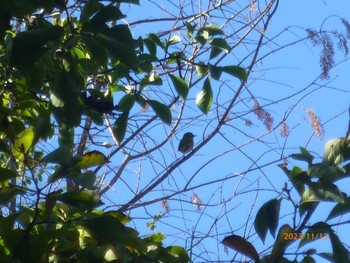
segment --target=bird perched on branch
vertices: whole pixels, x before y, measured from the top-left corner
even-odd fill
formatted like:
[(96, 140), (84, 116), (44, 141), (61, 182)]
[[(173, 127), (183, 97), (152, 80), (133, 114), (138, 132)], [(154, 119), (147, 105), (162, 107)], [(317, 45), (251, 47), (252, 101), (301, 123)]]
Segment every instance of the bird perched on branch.
[(194, 145), (194, 140), (195, 135), (190, 132), (188, 132), (184, 134), (182, 139), (180, 140), (178, 148), (178, 151), (184, 154), (188, 153), (189, 152), (193, 149)]

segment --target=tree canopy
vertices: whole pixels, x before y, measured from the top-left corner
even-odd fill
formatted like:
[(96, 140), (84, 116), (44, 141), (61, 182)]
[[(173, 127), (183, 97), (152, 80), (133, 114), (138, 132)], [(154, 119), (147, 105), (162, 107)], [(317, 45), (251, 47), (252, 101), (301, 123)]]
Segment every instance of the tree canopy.
[[(230, 248), (237, 252), (230, 260), (260, 262), (315, 262), (315, 255), (334, 262), (349, 262), (348, 244), (344, 244), (335, 229), (349, 223), (341, 218), (349, 212), (348, 192), (339, 182), (349, 176), (350, 138), (337, 138), (328, 142), (321, 158), (305, 147), (300, 147), (300, 153), (289, 154), (286, 144), (291, 130), (286, 122), (298, 103), (313, 92), (310, 86), (279, 98), (270, 93), (265, 97), (250, 87), (259, 76), (259, 68), (266, 58), (282, 49), (307, 41), (321, 50), (319, 81), (328, 80), (336, 64), (336, 54), (341, 53), (347, 57), (350, 25), (344, 18), (338, 18), (343, 28), (327, 30), (303, 29), (304, 36), (266, 51), (266, 47), (276, 44), (281, 33), (271, 36), (267, 35), (272, 20), (278, 12), (280, 1), (198, 1), (184, 1), (174, 8), (169, 0), (162, 4), (147, 0), (147, 5), (163, 11), (168, 15), (150, 19), (129, 20), (142, 1), (133, 0), (87, 1), (60, 0), (36, 1), (7, 0), (0, 3), (0, 206), (0, 262), (197, 262), (223, 260), (219, 254), (212, 256), (211, 243), (214, 239), (220, 251)], [(249, 166), (244, 172), (213, 176), (201, 173), (221, 158), (237, 152), (249, 161)], [(185, 243), (168, 244), (166, 231), (156, 231), (158, 224), (168, 220), (170, 225), (184, 236)], [(260, 192), (259, 180), (251, 181), (247, 175), (257, 170), (262, 172), (273, 195), (257, 203)], [(228, 219), (235, 209), (234, 198), (251, 209), (243, 227)], [(283, 187), (268, 179), (262, 170), (272, 165), (280, 167), (286, 178)], [(325, 129), (313, 110), (306, 111), (314, 137), (322, 137)], [(303, 246), (325, 238), (330, 240), (332, 253), (318, 252), (313, 248), (302, 250)], [(321, 210), (326, 201), (333, 205), (327, 217), (314, 222), (309, 219)], [(274, 114), (269, 107), (291, 98), (294, 102), (282, 113)], [(266, 138), (277, 133), (283, 146), (273, 146)], [(186, 223), (194, 212), (198, 221), (191, 227)], [(262, 250), (257, 244), (256, 239), (271, 244)], [(264, 144), (264, 153), (257, 153), (255, 146)], [(178, 147), (181, 138), (188, 139), (187, 146)], [(171, 219), (173, 210), (175, 218), (182, 217), (182, 225)], [(199, 156), (209, 157), (199, 162), (194, 160)], [(212, 207), (221, 210), (215, 217)], [(291, 246), (297, 240), (300, 246), (296, 249)], [(251, 193), (257, 194), (255, 198), (245, 198)], [(200, 193), (209, 193), (204, 201)], [(282, 217), (282, 208), (289, 212)], [(252, 132), (246, 130), (261, 125)], [(221, 231), (219, 223), (227, 226)], [(208, 225), (200, 227), (209, 218)]]

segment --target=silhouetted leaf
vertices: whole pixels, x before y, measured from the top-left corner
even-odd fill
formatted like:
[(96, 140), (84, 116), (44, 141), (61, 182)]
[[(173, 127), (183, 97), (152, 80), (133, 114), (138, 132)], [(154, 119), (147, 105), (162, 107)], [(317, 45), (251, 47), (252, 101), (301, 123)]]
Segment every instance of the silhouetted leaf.
[(113, 135), (114, 135), (116, 140), (120, 143), (122, 142), (125, 136), (127, 128), (127, 124), (128, 120), (129, 112), (124, 112), (118, 117), (113, 126)]
[(83, 209), (92, 209), (102, 204), (102, 203), (99, 196), (96, 192), (87, 190), (83, 190), (81, 191), (69, 191), (65, 193), (59, 195), (55, 197), (57, 200), (69, 205), (70, 205)]
[(258, 235), (263, 242), (264, 242), (267, 234), (268, 229), (273, 237), (274, 237), (276, 232), (279, 220), (279, 216), (280, 206), (281, 200), (276, 199), (272, 199), (264, 204), (259, 210), (255, 219), (254, 224), (255, 229)]
[(157, 101), (153, 100), (147, 100), (147, 102), (152, 108), (158, 117), (165, 123), (169, 125), (171, 124), (172, 120), (171, 112), (169, 108), (165, 105)]
[(120, 100), (118, 104), (118, 110), (124, 112), (129, 112), (133, 106), (135, 102), (136, 98), (134, 94), (125, 94)]
[(222, 71), (228, 74), (237, 78), (243, 82), (246, 82), (247, 80), (247, 74), (245, 69), (241, 67), (237, 66), (224, 66), (222, 69)]
[(255, 248), (250, 242), (243, 238), (237, 235), (232, 235), (225, 237), (222, 243), (226, 246), (237, 251), (238, 252), (256, 261), (257, 262), (259, 262), (259, 256)]
[(300, 242), (299, 244), (299, 248), (311, 242), (319, 240), (326, 240), (330, 239), (330, 234), (332, 231), (329, 225), (323, 222), (318, 222), (313, 225), (309, 227), (308, 226), (308, 231), (302, 234), (301, 237), (303, 237)]
[(41, 159), (41, 162), (46, 163), (67, 164), (69, 164), (71, 160), (71, 151), (69, 147), (65, 145), (59, 147), (45, 156)]
[(304, 192), (302, 197), (301, 204), (309, 202), (322, 201), (329, 201), (341, 203), (344, 203), (344, 197), (342, 193), (336, 185), (328, 183), (313, 182), (310, 185)]
[(175, 88), (175, 89), (181, 98), (184, 100), (186, 99), (189, 91), (189, 89), (188, 85), (184, 80), (177, 76), (172, 74), (170, 74), (170, 77)]
[(212, 78), (216, 80), (219, 80), (221, 76), (222, 72), (222, 67), (215, 66), (211, 64), (209, 64), (209, 71)]
[(349, 213), (350, 211), (350, 197), (349, 197), (344, 200), (344, 203), (339, 203), (332, 209), (327, 218), (327, 221), (334, 218), (338, 216), (342, 216)]

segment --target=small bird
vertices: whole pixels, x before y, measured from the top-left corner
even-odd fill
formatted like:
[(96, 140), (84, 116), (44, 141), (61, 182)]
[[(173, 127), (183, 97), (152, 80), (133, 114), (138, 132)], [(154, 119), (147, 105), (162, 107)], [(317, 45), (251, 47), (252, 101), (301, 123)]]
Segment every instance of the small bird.
[(196, 136), (190, 132), (188, 132), (184, 134), (182, 139), (180, 140), (178, 148), (178, 151), (184, 154), (185, 154), (192, 150), (194, 146), (194, 142), (193, 138)]

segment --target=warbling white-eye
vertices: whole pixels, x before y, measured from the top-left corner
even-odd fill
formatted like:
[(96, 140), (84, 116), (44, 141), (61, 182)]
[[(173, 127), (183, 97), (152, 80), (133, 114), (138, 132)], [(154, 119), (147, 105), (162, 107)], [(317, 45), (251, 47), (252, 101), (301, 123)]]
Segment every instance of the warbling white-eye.
[(180, 140), (178, 148), (178, 151), (184, 154), (185, 154), (192, 150), (194, 146), (194, 142), (193, 138), (196, 136), (190, 132), (188, 132), (184, 134), (182, 139)]

